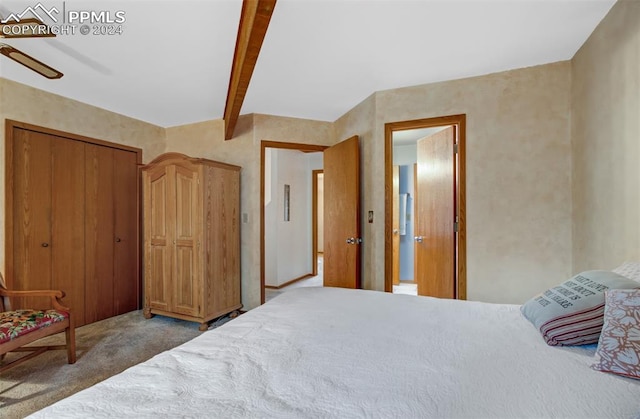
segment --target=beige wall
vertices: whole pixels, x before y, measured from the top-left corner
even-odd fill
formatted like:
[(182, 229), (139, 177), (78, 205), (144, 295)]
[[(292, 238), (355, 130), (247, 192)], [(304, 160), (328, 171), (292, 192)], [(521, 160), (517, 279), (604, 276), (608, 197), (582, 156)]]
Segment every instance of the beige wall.
[(167, 143), (166, 151), (175, 151), (189, 155), (223, 161), (241, 166), (241, 212), (247, 214), (249, 222), (241, 224), (242, 298), (245, 309), (252, 309), (260, 304), (260, 158), (260, 141), (274, 141), (296, 143), (330, 145), (334, 142), (333, 123), (257, 114), (252, 114), (240, 117), (233, 140), (224, 141), (224, 125), (222, 119), (168, 128), (166, 132)]
[(468, 299), (495, 302), (522, 303), (536, 293), (565, 279), (571, 272), (571, 215), (570, 62), (562, 62), (553, 64), (465, 79), (378, 92), (336, 122), (336, 137), (341, 138), (361, 133), (364, 159), (364, 214), (373, 209), (376, 215), (374, 224), (365, 224), (364, 285), (368, 288), (384, 290), (384, 123), (457, 114), (467, 114), (467, 237)]
[[(112, 142), (142, 148), (145, 161), (161, 153), (165, 146), (165, 129), (147, 123), (53, 94), (5, 79), (0, 77), (0, 135), (1, 141), (0, 151), (0, 250), (4, 248), (5, 234), (5, 139), (5, 119), (9, 119)], [(4, 250), (0, 252), (0, 267), (4, 273), (5, 254)]]
[(573, 194), (573, 237), (574, 271), (612, 268), (627, 260), (640, 260), (640, 2), (619, 0), (572, 60), (573, 102), (572, 130), (574, 179)]

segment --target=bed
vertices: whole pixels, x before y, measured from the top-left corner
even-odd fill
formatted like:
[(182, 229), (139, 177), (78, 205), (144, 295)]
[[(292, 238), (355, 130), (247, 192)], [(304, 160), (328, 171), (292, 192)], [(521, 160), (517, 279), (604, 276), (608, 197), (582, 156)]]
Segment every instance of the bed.
[(532, 324), (523, 317), (518, 305), (495, 304), (390, 294), (372, 291), (329, 288), (300, 288), (282, 294), (268, 303), (194, 339), (33, 414), (31, 418), (198, 417), (235, 418), (345, 418), (368, 417), (422, 418), (433, 417), (524, 417), (627, 418), (640, 416), (640, 381), (591, 369), (596, 345), (573, 347), (553, 347), (546, 344)]

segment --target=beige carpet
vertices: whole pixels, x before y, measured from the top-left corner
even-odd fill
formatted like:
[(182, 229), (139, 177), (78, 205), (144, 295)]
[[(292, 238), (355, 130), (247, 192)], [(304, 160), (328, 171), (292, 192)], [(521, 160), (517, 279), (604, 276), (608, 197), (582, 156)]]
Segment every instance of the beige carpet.
[[(22, 418), (46, 406), (118, 373), (159, 353), (183, 343), (203, 333), (198, 331), (198, 323), (190, 322), (159, 316), (146, 320), (139, 310), (84, 326), (76, 329), (77, 361), (74, 365), (67, 364), (66, 350), (49, 351), (0, 374), (0, 417), (4, 419)], [(37, 344), (64, 344), (64, 333), (38, 340)], [(214, 322), (210, 328), (214, 328), (230, 320), (226, 317)], [(24, 354), (7, 354), (4, 363)]]

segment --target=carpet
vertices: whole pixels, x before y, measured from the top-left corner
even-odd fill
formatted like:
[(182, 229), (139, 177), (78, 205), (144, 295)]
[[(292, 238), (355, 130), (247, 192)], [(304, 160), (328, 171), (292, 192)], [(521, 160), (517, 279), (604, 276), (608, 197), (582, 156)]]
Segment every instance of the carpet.
[[(77, 362), (72, 365), (67, 364), (66, 350), (48, 351), (5, 372), (0, 375), (0, 416), (4, 419), (22, 418), (40, 409), (148, 359), (159, 353), (179, 345), (203, 333), (198, 331), (199, 323), (191, 322), (160, 316), (155, 316), (149, 320), (143, 318), (142, 309), (76, 328)], [(38, 341), (33, 345), (49, 345), (64, 344), (64, 332)], [(229, 320), (227, 316), (212, 322), (210, 329), (215, 328)], [(25, 354), (9, 353), (3, 362), (7, 362)]]

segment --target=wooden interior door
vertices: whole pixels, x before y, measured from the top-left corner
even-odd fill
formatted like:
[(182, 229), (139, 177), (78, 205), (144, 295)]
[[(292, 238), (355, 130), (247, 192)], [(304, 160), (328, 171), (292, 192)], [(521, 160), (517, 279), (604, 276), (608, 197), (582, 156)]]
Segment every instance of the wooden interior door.
[(324, 286), (351, 288), (360, 288), (360, 252), (361, 246), (360, 223), (360, 197), (359, 138), (355, 136), (324, 150), (324, 171)]
[(201, 277), (198, 273), (198, 254), (197, 250), (198, 230), (198, 211), (201, 207), (198, 201), (198, 171), (175, 165), (175, 194), (172, 200), (175, 207), (175, 222), (173, 227), (175, 231), (175, 245), (173, 278), (174, 288), (173, 311), (177, 313), (196, 316), (200, 314), (198, 294), (203, 285)]
[(417, 157), (418, 161), (416, 195), (416, 205), (417, 213), (415, 229), (418, 294), (443, 298), (455, 298), (455, 261), (456, 247), (454, 226), (456, 214), (455, 185), (456, 162), (454, 149), (455, 139), (454, 127), (450, 127), (428, 137), (418, 140), (417, 145)]
[(393, 274), (393, 285), (399, 285), (400, 281), (400, 220), (399, 205), (400, 201), (399, 192), (399, 166), (394, 164), (392, 173), (393, 175), (393, 189), (392, 193), (393, 198), (392, 221), (392, 235), (393, 233), (392, 242), (393, 250), (392, 254)]
[[(6, 158), (11, 159), (12, 169), (10, 173), (11, 178), (7, 186), (13, 188), (13, 202), (10, 203), (12, 215), (7, 228), (12, 230), (13, 253), (7, 256), (12, 259), (12, 273), (6, 276), (10, 288), (25, 290), (44, 289), (52, 289), (51, 274), (51, 137), (39, 135), (39, 133), (14, 127), (12, 136), (11, 155)], [(41, 306), (43, 302), (31, 299), (15, 299), (14, 308), (34, 307), (38, 302)]]

